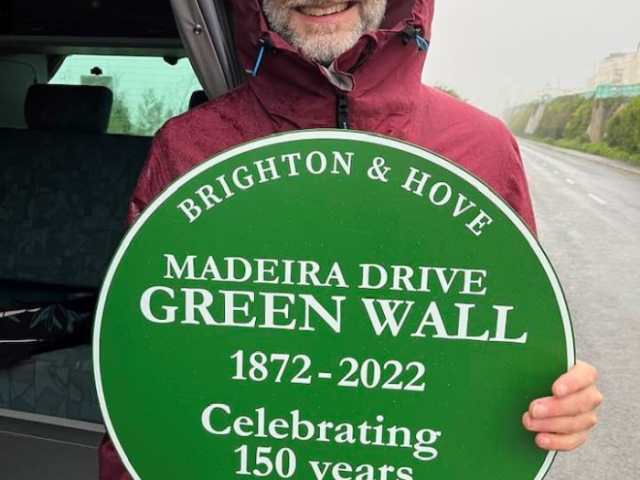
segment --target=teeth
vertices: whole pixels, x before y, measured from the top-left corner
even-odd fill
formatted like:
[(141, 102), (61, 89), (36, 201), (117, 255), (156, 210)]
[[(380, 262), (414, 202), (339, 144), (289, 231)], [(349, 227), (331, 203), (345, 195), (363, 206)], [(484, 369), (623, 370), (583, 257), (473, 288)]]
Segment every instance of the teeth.
[(322, 16), (342, 12), (350, 5), (346, 2), (343, 3), (337, 3), (327, 7), (322, 8), (314, 7), (302, 7), (299, 9), (303, 14), (311, 16)]

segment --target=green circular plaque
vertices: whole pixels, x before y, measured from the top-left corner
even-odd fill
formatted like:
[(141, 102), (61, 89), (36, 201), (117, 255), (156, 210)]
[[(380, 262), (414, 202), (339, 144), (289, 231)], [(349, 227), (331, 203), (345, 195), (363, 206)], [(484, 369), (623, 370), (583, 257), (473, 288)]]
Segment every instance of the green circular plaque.
[(551, 383), (574, 362), (574, 345), (568, 310), (557, 277), (535, 238), (511, 208), (479, 180), (451, 162), (415, 146), (371, 134), (326, 130), (281, 134), (236, 147), (198, 165), (168, 186), (146, 209), (125, 236), (109, 268), (99, 298), (94, 339), (95, 372), (100, 403), (109, 434), (132, 476), (137, 479), (212, 479), (395, 480), (542, 479), (555, 455), (538, 449), (520, 421), (531, 400), (549, 394)]

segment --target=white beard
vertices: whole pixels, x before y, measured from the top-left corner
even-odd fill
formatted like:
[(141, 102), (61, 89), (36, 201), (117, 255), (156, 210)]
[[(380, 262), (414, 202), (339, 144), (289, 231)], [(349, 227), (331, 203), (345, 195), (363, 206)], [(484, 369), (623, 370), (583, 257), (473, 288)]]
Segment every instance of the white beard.
[(306, 33), (299, 32), (291, 27), (291, 12), (293, 8), (300, 6), (311, 6), (326, 3), (326, 0), (285, 0), (283, 5), (276, 4), (277, 0), (263, 0), (263, 10), (272, 30), (279, 34), (295, 48), (299, 49), (307, 58), (320, 64), (328, 65), (356, 44), (365, 31), (375, 30), (380, 26), (386, 11), (386, 0), (362, 0), (359, 4), (360, 15), (358, 21), (349, 30), (338, 35), (334, 35), (337, 26), (329, 24), (319, 24), (310, 26), (310, 32)]

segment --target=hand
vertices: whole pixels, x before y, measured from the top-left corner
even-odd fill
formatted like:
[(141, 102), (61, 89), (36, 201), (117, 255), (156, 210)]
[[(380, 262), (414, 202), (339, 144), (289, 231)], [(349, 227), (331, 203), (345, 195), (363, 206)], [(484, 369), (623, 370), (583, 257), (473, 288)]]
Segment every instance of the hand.
[(547, 450), (569, 451), (579, 447), (587, 440), (590, 429), (596, 425), (597, 421), (595, 410), (602, 402), (603, 398), (596, 386), (597, 370), (592, 366), (584, 362), (579, 361), (571, 370), (557, 379), (552, 386), (553, 396), (537, 399), (530, 404), (529, 409), (523, 416), (523, 424), (527, 430), (538, 433), (535, 438), (536, 444), (541, 448)]

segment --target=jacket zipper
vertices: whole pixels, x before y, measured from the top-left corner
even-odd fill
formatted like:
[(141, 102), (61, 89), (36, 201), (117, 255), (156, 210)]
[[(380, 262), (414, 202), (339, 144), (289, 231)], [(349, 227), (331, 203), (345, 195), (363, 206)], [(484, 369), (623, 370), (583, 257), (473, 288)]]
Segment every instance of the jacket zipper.
[[(342, 94), (338, 94), (337, 99), (337, 126), (341, 129), (350, 129), (349, 120), (349, 111), (348, 98)], [(369, 59), (373, 47), (372, 40), (369, 39), (367, 46), (361, 56), (353, 67), (349, 71), (349, 73), (353, 73)]]
[(340, 129), (349, 129), (349, 110), (348, 101), (346, 96), (342, 94), (338, 94), (337, 99), (337, 127)]

